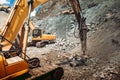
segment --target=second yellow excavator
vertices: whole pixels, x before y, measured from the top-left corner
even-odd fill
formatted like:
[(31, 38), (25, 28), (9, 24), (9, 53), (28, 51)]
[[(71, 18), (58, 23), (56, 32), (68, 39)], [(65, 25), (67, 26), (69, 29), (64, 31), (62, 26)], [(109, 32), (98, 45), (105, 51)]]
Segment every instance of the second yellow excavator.
[(55, 43), (56, 37), (55, 35), (48, 33), (44, 33), (44, 31), (43, 30), (36, 27), (35, 26), (31, 20), (29, 24), (31, 31), (32, 29), (32, 38), (31, 42), (28, 42), (28, 46), (36, 46), (37, 48), (42, 47), (43, 47), (47, 44)]

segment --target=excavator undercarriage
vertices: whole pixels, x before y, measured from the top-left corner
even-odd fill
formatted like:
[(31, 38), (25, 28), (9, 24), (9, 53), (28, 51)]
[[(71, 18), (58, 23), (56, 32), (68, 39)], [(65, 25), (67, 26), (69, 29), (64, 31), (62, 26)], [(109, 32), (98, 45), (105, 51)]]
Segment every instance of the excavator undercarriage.
[(64, 72), (63, 68), (59, 67), (55, 65), (50, 65), (48, 66), (49, 65), (42, 67), (38, 68), (40, 67), (32, 69), (29, 71), (30, 72), (16, 78), (13, 79), (15, 80), (19, 80), (17, 79), (25, 80), (23, 79), (28, 80), (61, 80), (62, 76), (63, 76)]

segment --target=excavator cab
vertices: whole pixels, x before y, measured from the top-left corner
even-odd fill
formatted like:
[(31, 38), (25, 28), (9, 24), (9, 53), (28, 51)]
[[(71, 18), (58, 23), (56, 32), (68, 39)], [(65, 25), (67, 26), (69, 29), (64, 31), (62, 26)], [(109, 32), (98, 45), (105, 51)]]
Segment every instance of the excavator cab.
[(38, 37), (42, 37), (42, 30), (40, 29), (35, 29), (32, 31), (32, 35), (34, 38)]

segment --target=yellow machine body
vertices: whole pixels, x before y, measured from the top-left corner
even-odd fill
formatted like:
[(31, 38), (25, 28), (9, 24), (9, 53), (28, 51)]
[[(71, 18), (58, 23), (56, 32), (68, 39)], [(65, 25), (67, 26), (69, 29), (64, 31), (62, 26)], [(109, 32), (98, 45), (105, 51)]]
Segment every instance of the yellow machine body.
[(34, 41), (38, 41), (49, 40), (47, 41), (51, 40), (55, 40), (56, 38), (56, 36), (51, 34), (41, 34), (43, 35), (35, 38), (33, 36), (32, 40)]
[(19, 76), (27, 72), (28, 72), (29, 68), (28, 67), (28, 63), (23, 59), (19, 57), (18, 56), (7, 59), (5, 59), (5, 57), (1, 55), (0, 56), (0, 79), (4, 80), (8, 80), (15, 77)]
[[(32, 35), (32, 41), (44, 41), (44, 40), (46, 41), (49, 40), (47, 41), (52, 40), (56, 40), (56, 36), (52, 34), (44, 34), (42, 30), (40, 29), (39, 29), (41, 32), (39, 36), (37, 37), (33, 37)], [(31, 20), (30, 22), (30, 29), (32, 30), (37, 29)]]

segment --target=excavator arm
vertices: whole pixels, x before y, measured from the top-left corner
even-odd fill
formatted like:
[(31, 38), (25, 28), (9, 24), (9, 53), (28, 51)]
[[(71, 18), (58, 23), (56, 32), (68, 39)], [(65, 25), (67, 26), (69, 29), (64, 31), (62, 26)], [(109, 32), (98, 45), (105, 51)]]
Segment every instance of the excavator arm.
[(81, 42), (81, 46), (84, 56), (86, 54), (87, 48), (87, 31), (88, 31), (85, 20), (86, 20), (82, 14), (82, 11), (79, 0), (69, 0), (70, 3), (72, 8), (73, 8), (74, 13), (78, 23), (79, 37)]

